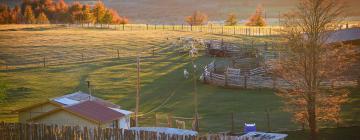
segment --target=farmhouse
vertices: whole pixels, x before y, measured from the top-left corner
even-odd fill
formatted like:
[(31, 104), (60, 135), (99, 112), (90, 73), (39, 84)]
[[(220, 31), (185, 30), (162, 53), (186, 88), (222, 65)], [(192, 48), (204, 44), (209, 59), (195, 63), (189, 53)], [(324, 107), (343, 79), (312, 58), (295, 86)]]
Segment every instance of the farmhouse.
[(91, 127), (122, 128), (126, 129), (130, 128), (130, 116), (132, 113), (131, 111), (123, 110), (119, 106), (96, 97), (94, 97), (86, 93), (80, 91), (74, 93), (59, 97), (51, 99), (45, 102), (40, 103), (27, 107), (16, 110), (19, 114), (19, 122), (24, 123), (38, 123), (54, 125), (82, 126)]

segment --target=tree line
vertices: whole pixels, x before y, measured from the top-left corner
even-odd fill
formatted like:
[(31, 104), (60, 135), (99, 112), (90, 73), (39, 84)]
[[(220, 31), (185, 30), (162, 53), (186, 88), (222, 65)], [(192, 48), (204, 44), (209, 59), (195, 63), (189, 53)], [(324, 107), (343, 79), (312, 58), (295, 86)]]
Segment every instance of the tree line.
[(83, 4), (76, 2), (69, 4), (61, 0), (57, 2), (53, 2), (53, 0), (23, 0), (21, 4), (16, 6), (12, 8), (5, 4), (0, 4), (0, 24), (45, 24), (52, 23), (56, 24), (65, 23), (79, 23), (83, 24), (87, 23), (110, 24), (126, 24), (129, 22), (128, 18), (119, 15), (117, 11), (106, 7), (100, 0), (95, 5), (91, 6), (87, 4)]
[[(259, 5), (256, 9), (254, 13), (250, 16), (248, 20), (245, 24), (245, 25), (250, 26), (266, 26), (266, 22), (264, 17), (263, 16), (263, 10), (262, 6)], [(208, 20), (208, 18), (207, 14), (199, 11), (195, 11), (192, 15), (185, 17), (185, 22), (189, 24), (190, 25), (203, 25), (207, 24)], [(238, 19), (234, 13), (229, 13), (231, 14), (228, 14), (227, 18), (225, 21), (225, 25), (230, 26), (234, 26), (238, 24)]]

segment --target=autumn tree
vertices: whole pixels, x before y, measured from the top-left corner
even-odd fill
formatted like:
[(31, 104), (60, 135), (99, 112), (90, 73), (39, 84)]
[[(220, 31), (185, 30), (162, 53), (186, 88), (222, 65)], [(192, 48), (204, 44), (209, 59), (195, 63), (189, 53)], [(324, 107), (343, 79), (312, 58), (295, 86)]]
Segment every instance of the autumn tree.
[(69, 12), (71, 16), (71, 22), (74, 23), (82, 23), (83, 19), (83, 12), (82, 14), (83, 10), (83, 5), (78, 2), (76, 2), (72, 4), (69, 8)]
[(36, 20), (37, 23), (40, 24), (49, 24), (49, 21), (45, 13), (43, 11), (42, 14), (41, 12)]
[(82, 14), (83, 20), (83, 22), (86, 23), (91, 23), (95, 20), (94, 19), (93, 15), (91, 11), (91, 7), (88, 5), (84, 5), (86, 6), (83, 6), (82, 12), (83, 16)]
[(129, 23), (129, 19), (126, 17), (120, 17), (119, 24), (128, 24)]
[(185, 20), (189, 25), (202, 25), (206, 24), (208, 20), (208, 16), (206, 14), (199, 11), (194, 12), (191, 16), (186, 17)]
[(65, 23), (67, 23), (70, 19), (70, 14), (68, 12), (68, 7), (67, 3), (64, 2), (64, 0), (59, 0), (57, 4), (55, 6), (56, 12), (55, 17), (55, 21), (56, 23), (60, 21), (60, 22)]
[(226, 21), (225, 22), (226, 25), (228, 26), (232, 26), (236, 25), (238, 21), (237, 22), (237, 18), (235, 14), (229, 14)]
[(22, 22), (22, 16), (20, 7), (16, 5), (11, 12), (11, 22), (14, 23), (18, 24)]
[(103, 19), (106, 11), (106, 9), (103, 3), (102, 2), (98, 2), (94, 5), (96, 6), (94, 7), (92, 12), (94, 16), (95, 22), (98, 23), (103, 23)]
[(0, 4), (0, 23), (5, 24), (7, 24), (11, 22), (11, 11), (9, 7), (10, 6), (8, 6), (4, 4)]
[(118, 24), (121, 22), (122, 18), (122, 17), (119, 16), (118, 12), (112, 9), (109, 9), (110, 14), (112, 15), (112, 19), (111, 23)]
[(25, 23), (30, 24), (31, 24), (35, 23), (36, 19), (35, 21), (35, 15), (34, 17), (33, 11), (31, 7), (32, 6), (27, 6), (25, 9), (24, 15), (25, 21)]
[(310, 135), (311, 139), (317, 139), (318, 127), (318, 123), (323, 122), (341, 122), (340, 115), (341, 105), (347, 101), (348, 91), (340, 88), (336, 88), (332, 86), (325, 86), (321, 83), (337, 80), (345, 70), (349, 68), (356, 55), (352, 46), (339, 43), (328, 43), (327, 41), (335, 29), (337, 22), (340, 19), (342, 12), (341, 2), (330, 0), (301, 0), (296, 9), (284, 15), (282, 23), (283, 28), (283, 36), (287, 41), (285, 52), (281, 58), (273, 64), (273, 70), (276, 75), (290, 84), (290, 88), (278, 87), (278, 94), (283, 100), (285, 104), (285, 109), (293, 114), (294, 121), (307, 125), (310, 130)]
[(248, 26), (266, 26), (266, 22), (264, 18), (263, 17), (263, 9), (261, 5), (259, 5), (256, 9), (255, 13), (249, 17), (251, 18), (248, 19), (248, 22), (245, 24)]
[(103, 18), (103, 22), (104, 24), (108, 24), (112, 23), (113, 19), (113, 15), (111, 14), (110, 10), (106, 10), (106, 11)]

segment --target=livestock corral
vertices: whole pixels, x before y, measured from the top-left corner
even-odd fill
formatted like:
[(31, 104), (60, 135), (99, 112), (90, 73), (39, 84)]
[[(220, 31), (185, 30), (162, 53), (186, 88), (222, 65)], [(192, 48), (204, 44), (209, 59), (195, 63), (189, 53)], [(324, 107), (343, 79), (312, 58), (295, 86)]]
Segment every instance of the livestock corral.
[[(215, 60), (205, 66), (201, 78), (204, 83), (227, 87), (248, 88), (275, 88), (278, 86), (282, 88), (291, 88), (291, 84), (285, 80), (277, 76), (273, 72), (273, 66), (280, 57), (286, 57), (286, 52), (284, 52), (284, 48), (285, 44), (281, 44), (269, 43), (254, 45), (254, 42), (251, 42), (251, 45), (247, 45), (243, 44), (237, 45), (231, 43), (227, 43), (223, 41), (212, 40), (206, 42), (206, 54), (215, 57), (226, 57), (225, 61), (217, 61)], [(347, 87), (356, 86), (359, 80), (357, 74), (355, 73), (351, 76), (345, 76), (341, 79), (334, 80), (330, 79), (321, 82), (319, 86), (326, 87)], [(358, 64), (351, 68), (356, 70)]]

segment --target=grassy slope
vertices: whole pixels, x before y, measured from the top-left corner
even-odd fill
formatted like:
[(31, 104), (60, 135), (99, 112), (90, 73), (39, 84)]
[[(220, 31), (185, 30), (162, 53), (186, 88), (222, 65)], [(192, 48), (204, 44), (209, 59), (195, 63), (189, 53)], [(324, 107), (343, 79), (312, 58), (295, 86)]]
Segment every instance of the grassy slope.
[[(22, 107), (54, 97), (80, 90), (87, 91), (85, 81), (90, 80), (94, 86), (94, 95), (105, 99), (120, 105), (125, 109), (134, 110), (136, 74), (135, 56), (137, 51), (141, 51), (143, 57), (141, 65), (141, 112), (145, 113), (165, 102), (157, 111), (160, 115), (161, 122), (165, 123), (165, 113), (171, 113), (175, 116), (192, 117), (193, 111), (193, 89), (192, 81), (183, 79), (183, 68), (190, 69), (190, 60), (186, 54), (178, 54), (171, 51), (169, 44), (176, 38), (180, 36), (192, 36), (204, 38), (221, 39), (237, 42), (241, 42), (252, 39), (259, 41), (271, 40), (267, 38), (253, 38), (237, 36), (221, 36), (198, 33), (178, 32), (146, 31), (138, 31), (128, 32), (105, 30), (66, 29), (57, 27), (38, 30), (39, 27), (32, 27), (34, 31), (15, 29), (19, 31), (0, 31), (0, 62), (15, 65), (25, 65), (38, 67), (25, 69), (5, 71), (0, 72), (1, 80), (7, 81), (10, 87), (7, 101), (0, 104), (0, 115), (10, 110)], [(201, 120), (201, 129), (205, 131), (228, 131), (231, 126), (230, 116), (231, 112), (236, 112), (236, 128), (239, 132), (243, 122), (256, 122), (259, 130), (266, 130), (265, 113), (266, 108), (271, 108), (271, 125), (274, 130), (293, 129), (299, 127), (291, 122), (289, 114), (279, 110), (282, 104), (277, 96), (270, 90), (247, 90), (218, 88), (198, 83), (199, 109)], [(359, 100), (357, 92), (353, 97), (354, 102), (346, 106), (344, 113), (347, 121), (351, 121), (358, 110), (354, 110)], [(41, 61), (44, 54), (50, 62), (56, 64), (63, 63), (73, 63), (71, 64), (41, 68)], [(140, 121), (142, 125), (154, 125), (153, 112)], [(195, 60), (199, 68), (213, 59), (203, 56)], [(94, 61), (90, 63), (81, 63), (81, 52), (85, 53), (86, 60)], [(2, 120), (16, 121), (13, 115), (5, 118), (0, 118)], [(151, 53), (151, 47), (155, 47), (158, 54), (152, 57)], [(120, 49), (122, 58), (116, 59), (116, 49)], [(0, 28), (19, 28), (8, 26), (1, 26)], [(359, 91), (354, 89), (354, 93)]]

